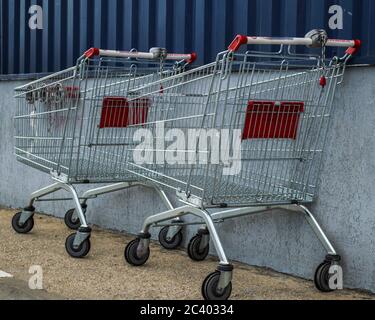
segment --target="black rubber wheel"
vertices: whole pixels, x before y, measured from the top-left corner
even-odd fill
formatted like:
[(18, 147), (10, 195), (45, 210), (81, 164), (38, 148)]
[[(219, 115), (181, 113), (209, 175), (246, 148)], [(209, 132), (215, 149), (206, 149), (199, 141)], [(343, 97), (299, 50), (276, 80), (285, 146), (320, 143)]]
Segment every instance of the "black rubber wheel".
[(191, 259), (198, 262), (203, 261), (207, 258), (210, 249), (209, 244), (203, 251), (200, 249), (200, 245), (202, 240), (202, 236), (198, 235), (194, 236), (196, 237), (193, 237), (188, 246), (188, 254)]
[(73, 245), (75, 240), (76, 234), (72, 234), (67, 238), (65, 246), (67, 252), (71, 257), (76, 258), (83, 258), (87, 256), (90, 251), (91, 247), (91, 244), (90, 239), (86, 239), (80, 246), (78, 249), (75, 249)]
[(317, 268), (314, 279), (314, 283), (317, 289), (322, 292), (327, 293), (334, 291), (329, 286), (330, 274), (329, 272), (332, 265), (330, 262), (324, 262)]
[(81, 226), (81, 222), (79, 218), (78, 217), (74, 217), (75, 211), (75, 209), (70, 209), (70, 210), (66, 212), (64, 219), (66, 225), (69, 229), (77, 231), (80, 227)]
[(126, 260), (128, 264), (138, 267), (144, 265), (148, 260), (150, 256), (150, 249), (148, 248), (147, 252), (143, 257), (139, 257), (137, 253), (137, 251), (140, 241), (141, 240), (137, 239), (129, 243), (126, 248), (125, 251), (124, 256), (125, 254), (125, 260)]
[(20, 213), (15, 214), (12, 220), (12, 226), (15, 231), (20, 234), (26, 234), (30, 232), (31, 232), (34, 227), (34, 219), (35, 218), (31, 217), (21, 226), (20, 224), (20, 220), (22, 213), (23, 212), (18, 212)]
[(217, 287), (220, 279), (220, 272), (216, 271), (208, 276), (203, 283), (202, 288), (202, 294), (204, 299), (210, 301), (224, 301), (229, 299), (231, 295), (232, 291), (232, 283), (230, 283), (220, 295), (217, 291)]
[(183, 235), (181, 229), (172, 239), (168, 240), (167, 237), (169, 229), (169, 227), (165, 227), (160, 231), (159, 236), (159, 241), (163, 248), (167, 249), (168, 250), (172, 250), (176, 249), (181, 246), (183, 239)]

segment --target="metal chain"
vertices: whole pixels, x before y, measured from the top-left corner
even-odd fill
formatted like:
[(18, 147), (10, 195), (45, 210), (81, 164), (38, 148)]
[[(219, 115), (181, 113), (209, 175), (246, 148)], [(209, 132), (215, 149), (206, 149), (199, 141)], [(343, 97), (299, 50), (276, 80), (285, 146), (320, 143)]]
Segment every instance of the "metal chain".
[(162, 56), (161, 55), (160, 62), (160, 80), (163, 80), (163, 74), (165, 62), (165, 58)]
[(323, 45), (322, 43), (322, 48), (321, 63), (324, 71), (326, 68), (326, 62), (325, 64), (326, 58), (326, 47), (325, 43)]
[(328, 40), (328, 38), (327, 33), (322, 31), (320, 35), (320, 39), (322, 50), (321, 61), (324, 72), (326, 68), (326, 62), (325, 64), (326, 58), (326, 44)]

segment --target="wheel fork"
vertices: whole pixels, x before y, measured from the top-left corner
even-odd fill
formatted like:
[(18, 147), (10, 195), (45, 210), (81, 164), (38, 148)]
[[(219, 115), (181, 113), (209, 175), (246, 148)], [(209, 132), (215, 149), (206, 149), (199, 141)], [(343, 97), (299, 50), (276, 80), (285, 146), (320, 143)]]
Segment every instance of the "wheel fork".
[(83, 243), (91, 237), (91, 228), (87, 227), (88, 228), (80, 228), (78, 232), (76, 234), (73, 244), (73, 248), (77, 250), (78, 250)]
[(33, 206), (29, 206), (31, 207), (25, 208), (22, 212), (22, 213), (20, 217), (19, 224), (22, 226), (24, 226), (28, 220), (34, 216), (35, 214), (35, 208)]
[(217, 292), (220, 296), (221, 295), (232, 281), (233, 279), (233, 269), (234, 269), (233, 265), (224, 265), (220, 264), (217, 270), (219, 273), (220, 271), (220, 277), (217, 288)]
[(138, 257), (142, 257), (147, 254), (151, 241), (151, 234), (149, 233), (142, 233), (138, 235), (140, 240), (139, 243), (137, 250), (137, 255)]
[(183, 226), (177, 224), (183, 224), (183, 222), (181, 219), (177, 219), (172, 221), (172, 225), (168, 227), (168, 232), (166, 238), (167, 241), (172, 241), (177, 234), (183, 230)]

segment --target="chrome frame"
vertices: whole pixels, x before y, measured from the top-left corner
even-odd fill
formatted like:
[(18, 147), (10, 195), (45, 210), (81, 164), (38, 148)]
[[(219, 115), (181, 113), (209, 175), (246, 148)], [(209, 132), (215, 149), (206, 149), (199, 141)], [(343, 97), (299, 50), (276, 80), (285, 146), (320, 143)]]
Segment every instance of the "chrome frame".
[[(190, 225), (201, 224), (206, 226), (218, 255), (221, 266), (230, 266), (218, 234), (215, 227), (215, 223), (221, 223), (229, 219), (265, 213), (275, 209), (287, 212), (292, 212), (302, 214), (329, 256), (337, 256), (337, 252), (315, 217), (305, 204), (313, 202), (315, 194), (307, 195), (302, 199), (289, 199), (257, 200), (247, 202), (215, 204), (207, 201), (206, 192), (209, 187), (207, 184), (208, 170), (206, 176), (202, 175), (202, 181), (197, 182), (199, 187), (195, 186), (192, 178), (194, 169), (190, 169), (190, 174), (183, 175), (169, 167), (162, 169), (151, 166), (141, 166), (134, 163), (129, 163), (129, 173), (139, 176), (142, 179), (174, 190), (184, 206), (148, 217), (144, 222), (140, 235), (139, 253), (144, 254), (149, 245), (149, 241), (144, 235), (148, 235), (151, 227), (156, 226), (175, 218), (179, 218), (189, 215), (197, 217), (201, 221)], [(209, 108), (210, 98), (217, 100), (212, 103), (219, 104), (219, 92), (223, 93), (224, 97), (222, 101), (227, 102), (229, 93), (231, 91), (230, 84), (216, 85), (215, 80), (224, 83), (229, 77), (232, 72), (232, 62), (235, 56), (230, 52), (226, 51), (218, 54), (216, 62), (193, 70), (189, 73), (184, 74), (185, 84), (187, 88), (195, 81), (198, 95), (208, 98), (202, 102), (201, 114), (192, 114), (190, 118), (179, 115), (171, 116), (171, 119), (158, 119), (154, 120), (165, 123), (192, 119), (192, 124), (195, 117), (202, 118), (201, 127), (203, 129), (205, 119), (213, 117), (212, 123), (216, 123), (217, 113)], [(328, 68), (320, 57), (315, 55), (299, 55), (292, 52), (290, 45), (285, 52), (282, 45), (280, 51), (268, 53), (248, 51), (245, 55), (236, 55), (237, 59), (247, 61), (248, 56), (255, 54), (258, 58), (267, 57), (272, 58), (277, 57), (284, 58), (281, 63), (280, 73), (285, 70), (289, 71), (289, 65), (286, 59), (291, 57), (302, 62), (306, 60), (315, 61), (317, 66), (310, 69), (314, 77), (314, 81), (319, 79), (318, 75), (324, 75), (330, 79), (326, 89), (329, 93), (321, 102), (329, 111), (332, 106), (336, 88), (342, 81), (344, 75), (346, 62), (351, 58), (347, 55), (340, 59), (334, 56)], [(180, 93), (182, 98), (188, 98), (190, 91), (178, 91), (179, 84), (161, 82), (171, 94)], [(218, 293), (229, 284), (232, 278), (232, 271), (221, 272)], [(220, 208), (221, 206), (234, 208), (211, 214), (208, 210), (212, 208)], [(205, 79), (211, 79), (209, 87), (203, 88), (200, 80)], [(141, 92), (140, 96), (153, 94), (154, 87), (150, 87), (148, 93)], [(281, 82), (285, 80), (290, 76), (286, 76), (282, 79), (278, 79), (278, 85), (282, 86)], [(321, 135), (321, 139), (326, 143), (327, 133)], [(319, 146), (317, 142), (309, 148), (316, 150)], [(306, 84), (310, 83), (305, 72), (307, 77), (303, 80)], [(277, 83), (277, 79), (272, 78), (268, 81)], [(325, 113), (321, 113), (320, 118), (325, 118)], [(322, 131), (322, 120), (318, 132)], [(312, 168), (310, 167), (307, 175), (311, 174)], [(242, 88), (234, 87), (233, 92)], [(195, 121), (193, 126), (200, 127)], [(196, 190), (202, 190), (201, 196)], [(159, 107), (169, 108), (161, 104)], [(308, 184), (304, 188), (312, 187)], [(207, 237), (204, 243), (207, 244)], [(321, 165), (320, 161), (318, 171)]]
[[(15, 155), (18, 161), (46, 173), (50, 173), (52, 179), (58, 182), (33, 193), (30, 197), (29, 208), (33, 208), (33, 204), (37, 201), (52, 201), (73, 200), (75, 205), (75, 212), (73, 218), (79, 218), (81, 223), (81, 229), (89, 228), (85, 214), (87, 201), (102, 195), (127, 189), (137, 186), (143, 186), (155, 189), (158, 194), (168, 209), (174, 209), (166, 194), (159, 186), (143, 183), (138, 183), (135, 176), (108, 177), (95, 179), (90, 183), (117, 183), (89, 190), (79, 197), (73, 185), (78, 184), (86, 184), (86, 178), (79, 177), (79, 170), (72, 176), (73, 169), (80, 167), (78, 154), (77, 163), (73, 162), (77, 146), (80, 148), (86, 113), (88, 108), (93, 106), (93, 101), (102, 96), (118, 94), (124, 95), (131, 94), (131, 90), (142, 87), (146, 83), (158, 81), (183, 72), (190, 62), (184, 61), (167, 62), (159, 47), (155, 60), (139, 58), (123, 58), (108, 57), (92, 58), (82, 55), (77, 61), (76, 66), (63, 70), (16, 88), (15, 97), (18, 101), (18, 111), (14, 118), (16, 130)], [(60, 190), (64, 190), (71, 194), (71, 199), (44, 199), (44, 197)], [(24, 224), (34, 213), (34, 211), (23, 210), (19, 223)], [(79, 230), (74, 243), (75, 248), (88, 238), (87, 234), (81, 234)], [(182, 229), (174, 226), (167, 234), (172, 237)], [(59, 129), (54, 128), (56, 119), (63, 122)], [(123, 161), (127, 159), (119, 159), (119, 154), (114, 154), (116, 161)], [(78, 140), (78, 145), (74, 146), (74, 140)], [(110, 167), (107, 174), (111, 176)], [(107, 165), (114, 166), (110, 161)], [(176, 219), (175, 223), (183, 222)], [(132, 53), (138, 52), (133, 48)], [(123, 64), (121, 69), (118, 64)]]

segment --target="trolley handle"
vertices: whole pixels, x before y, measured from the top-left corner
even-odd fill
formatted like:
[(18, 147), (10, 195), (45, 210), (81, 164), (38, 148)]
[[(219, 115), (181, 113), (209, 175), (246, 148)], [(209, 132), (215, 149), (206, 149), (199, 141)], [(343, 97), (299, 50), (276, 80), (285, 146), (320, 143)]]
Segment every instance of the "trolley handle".
[[(296, 46), (300, 45), (305, 46), (314, 46), (314, 41), (310, 38), (288, 38), (266, 37), (252, 37), (241, 35), (237, 35), (233, 42), (231, 44), (228, 49), (229, 51), (234, 52), (238, 51), (242, 45), (292, 45)], [(332, 39), (328, 39), (325, 46), (332, 47), (341, 47), (348, 48), (345, 54), (352, 56), (357, 53), (361, 46), (361, 40), (348, 40)]]
[[(108, 50), (101, 49), (97, 48), (91, 48), (85, 52), (84, 55), (86, 58), (90, 59), (96, 56), (110, 57), (127, 58), (146, 59), (150, 60), (154, 60), (160, 58), (152, 52), (139, 52)], [(189, 64), (192, 64), (197, 58), (197, 54), (194, 52), (190, 54), (184, 54), (168, 53), (164, 58), (164, 60), (169, 61), (184, 61)]]

